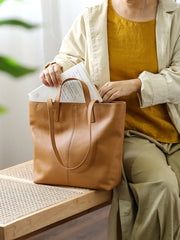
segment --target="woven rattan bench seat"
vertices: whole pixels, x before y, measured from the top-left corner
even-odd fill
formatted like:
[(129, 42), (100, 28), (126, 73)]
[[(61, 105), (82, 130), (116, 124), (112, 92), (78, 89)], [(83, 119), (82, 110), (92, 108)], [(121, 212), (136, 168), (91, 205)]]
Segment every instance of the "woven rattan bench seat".
[(10, 168), (6, 169), (0, 171), (0, 240), (12, 240), (30, 233), (69, 217), (77, 214), (96, 206), (103, 204), (111, 199), (111, 192), (68, 187), (54, 186), (38, 184), (33, 183), (33, 161), (29, 161)]

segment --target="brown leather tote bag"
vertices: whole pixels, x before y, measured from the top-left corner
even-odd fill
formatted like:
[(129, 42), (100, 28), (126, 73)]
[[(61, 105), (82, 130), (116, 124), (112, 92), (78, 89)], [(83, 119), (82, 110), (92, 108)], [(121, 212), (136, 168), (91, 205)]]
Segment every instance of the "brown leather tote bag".
[[(97, 189), (111, 190), (120, 183), (121, 177), (122, 155), (122, 150), (124, 134), (125, 110), (126, 106), (125, 102), (116, 101), (111, 103), (100, 103), (95, 100), (91, 100), (88, 88), (85, 83), (77, 79), (67, 79), (61, 85), (57, 96), (54, 102), (50, 99), (45, 102), (33, 102), (29, 101), (29, 110), (30, 126), (34, 147), (34, 155), (33, 159), (34, 167), (34, 182), (43, 184), (64, 185)], [(60, 100), (62, 85), (71, 80), (77, 80), (81, 83), (83, 90), (85, 99), (85, 103), (61, 103)]]

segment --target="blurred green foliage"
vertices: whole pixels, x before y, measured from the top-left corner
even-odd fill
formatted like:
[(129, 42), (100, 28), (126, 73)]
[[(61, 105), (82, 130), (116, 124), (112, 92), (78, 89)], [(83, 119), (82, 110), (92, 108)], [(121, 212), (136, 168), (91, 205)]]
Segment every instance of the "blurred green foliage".
[[(0, 4), (3, 2), (7, 1), (5, 0), (0, 0)], [(18, 1), (24, 1), (22, 0), (15, 0)]]
[[(0, 56), (0, 71), (3, 71), (7, 73), (14, 77), (14, 79), (18, 79), (20, 77), (24, 76), (24, 75), (33, 73), (38, 69), (36, 68), (32, 68), (26, 67), (17, 62), (16, 60), (10, 57), (4, 56)], [(22, 27), (28, 30), (33, 29), (39, 27), (37, 24), (35, 25), (29, 23), (18, 19), (2, 19), (4, 20), (0, 20), (0, 26), (8, 26), (6, 25), (13, 26), (17, 26)], [(7, 111), (7, 110), (4, 106), (0, 105), (0, 115), (6, 113)], [(8, 0), (0, 0), (0, 4), (4, 3), (4, 2)], [(22, 0), (13, 0), (16, 1), (24, 1)]]
[(6, 112), (7, 112), (7, 108), (4, 108), (4, 107), (0, 105), (0, 114), (2, 114)]
[(13, 26), (11, 25), (23, 27), (27, 29), (31, 29), (36, 28), (39, 26), (37, 25), (30, 24), (28, 23), (20, 20), (14, 19), (9, 19), (5, 20), (0, 20), (0, 26), (3, 25), (9, 25)]
[(28, 74), (33, 73), (38, 69), (32, 68), (28, 68), (21, 65), (15, 60), (14, 59), (2, 56), (0, 56), (0, 71), (3, 71), (7, 73), (16, 78), (23, 77), (21, 76)]

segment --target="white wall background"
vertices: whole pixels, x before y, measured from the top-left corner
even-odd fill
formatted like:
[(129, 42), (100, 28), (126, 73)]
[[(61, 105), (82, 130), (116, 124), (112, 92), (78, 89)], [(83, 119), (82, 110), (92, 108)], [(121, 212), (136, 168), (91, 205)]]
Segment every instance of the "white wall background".
[(53, 0), (53, 4), (52, 5), (52, 0), (41, 0), (42, 6), (42, 11), (44, 27), (44, 48), (45, 52), (44, 55), (45, 62), (48, 62), (52, 60), (58, 52), (60, 47), (61, 42), (63, 38), (72, 24), (74, 20), (88, 3), (92, 2), (92, 0)]
[(8, 108), (8, 112), (4, 115), (0, 115), (0, 169), (2, 169), (16, 164), (30, 160), (33, 158), (33, 145), (29, 129), (28, 106), (28, 100), (27, 93), (40, 85), (39, 75), (45, 63), (53, 59), (56, 54), (57, 54), (63, 37), (68, 30), (76, 16), (79, 14), (84, 6), (90, 0), (25, 0), (21, 1), (11, 0), (7, 0), (2, 4), (0, 6), (0, 19), (15, 18), (22, 19), (34, 24), (41, 24), (41, 28), (30, 30), (30, 31), (19, 27), (5, 26), (0, 26), (0, 55), (4, 55), (15, 58), (17, 60), (22, 64), (31, 67), (37, 67), (39, 68), (37, 72), (18, 79), (12, 77), (4, 72), (0, 72), (0, 105), (4, 105)]
[[(32, 159), (32, 143), (28, 123), (28, 102), (27, 93), (31, 90), (39, 85), (38, 79), (39, 75), (39, 72), (43, 65), (43, 37), (42, 27), (36, 29), (28, 30), (21, 27), (1, 26), (0, 29), (0, 55), (11, 57), (15, 59), (23, 65), (34, 68), (40, 68), (36, 73), (27, 75), (23, 77), (16, 79), (12, 77), (4, 72), (0, 72), (0, 104), (8, 108), (8, 112), (4, 115), (0, 115), (0, 168), (4, 168), (12, 165)], [(15, 18), (23, 20), (33, 24), (41, 24), (42, 22), (40, 0), (32, 0), (16, 1), (10, 0), (0, 4), (0, 19), (4, 19)]]

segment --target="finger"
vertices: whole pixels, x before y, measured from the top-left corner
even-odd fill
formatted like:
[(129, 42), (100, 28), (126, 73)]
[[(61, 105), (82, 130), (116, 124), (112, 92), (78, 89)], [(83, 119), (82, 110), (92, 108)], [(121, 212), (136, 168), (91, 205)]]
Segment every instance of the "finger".
[(103, 99), (104, 102), (108, 102), (108, 99), (114, 94), (115, 90), (113, 89), (112, 89), (108, 91), (104, 94)]
[(101, 96), (101, 98), (103, 94), (105, 90), (104, 91), (105, 86), (103, 86), (98, 90), (99, 92), (99, 93)]
[(45, 75), (43, 71), (42, 71), (40, 75), (40, 80), (43, 81), (45, 80)]
[(45, 85), (45, 86), (50, 87), (49, 83), (48, 82), (44, 80), (44, 81), (41, 82)]
[(45, 76), (44, 72), (41, 72), (40, 77), (41, 80), (43, 84), (49, 87), (50, 86), (48, 82), (45, 80)]
[(62, 73), (61, 68), (58, 64), (54, 64), (54, 70), (55, 74), (58, 84), (61, 84), (62, 83), (61, 74)]
[(112, 86), (108, 83), (107, 83), (102, 87), (100, 88), (99, 92), (102, 98), (103, 98), (106, 93), (110, 90), (112, 90)]
[(53, 86), (57, 87), (59, 85), (57, 79), (56, 80), (56, 75), (54, 71), (54, 66), (52, 65), (48, 67), (49, 75), (53, 84)]
[(49, 74), (49, 72), (47, 68), (44, 72), (45, 74), (45, 80), (49, 85), (49, 86), (53, 87), (54, 85)]
[(119, 97), (117, 92), (116, 92), (110, 96), (107, 100), (107, 102), (112, 102), (113, 101)]

